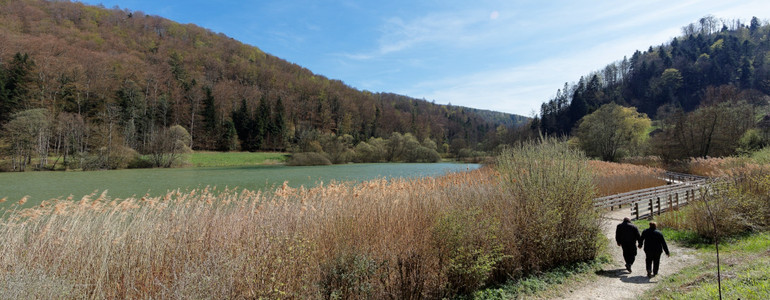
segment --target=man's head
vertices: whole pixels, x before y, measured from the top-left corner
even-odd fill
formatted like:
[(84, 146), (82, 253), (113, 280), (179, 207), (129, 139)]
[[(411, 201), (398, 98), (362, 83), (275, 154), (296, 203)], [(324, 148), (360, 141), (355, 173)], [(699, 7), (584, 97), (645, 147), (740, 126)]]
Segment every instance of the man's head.
[(624, 224), (625, 223), (629, 223), (630, 222), (630, 218), (626, 217), (623, 219)]
[(649, 228), (653, 230), (656, 230), (657, 226), (656, 222), (650, 222), (649, 224)]

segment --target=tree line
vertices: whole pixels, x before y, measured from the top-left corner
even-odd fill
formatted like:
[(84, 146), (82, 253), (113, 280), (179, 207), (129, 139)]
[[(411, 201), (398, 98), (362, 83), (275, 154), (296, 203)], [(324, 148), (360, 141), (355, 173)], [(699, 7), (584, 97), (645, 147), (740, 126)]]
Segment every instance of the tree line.
[[(290, 151), (298, 148), (299, 138), (307, 132), (318, 132), (317, 136), (352, 137), (354, 145), (375, 138), (390, 138), (393, 133), (410, 134), (420, 141), (430, 139), (439, 144), (438, 150), (451, 148), (452, 153), (493, 150), (505, 141), (498, 139), (500, 131), (512, 131), (527, 119), (519, 116), (434, 103), (399, 95), (356, 90), (337, 80), (332, 80), (228, 37), (193, 25), (182, 25), (163, 18), (125, 9), (90, 6), (74, 1), (0, 1), (0, 89), (0, 137), (3, 156), (6, 160), (18, 154), (31, 164), (33, 156), (40, 161), (60, 157), (68, 167), (79, 168), (87, 161), (94, 161), (88, 168), (113, 168), (125, 165), (135, 155), (148, 155), (163, 132), (178, 125), (189, 134), (188, 148), (199, 150)], [(47, 125), (39, 149), (14, 152), (12, 134), (7, 124), (23, 112), (36, 109), (29, 114), (42, 114), (46, 122), (33, 124)], [(111, 156), (129, 155), (121, 160)]]
[[(651, 120), (644, 133), (650, 140), (640, 145), (637, 132), (636, 142), (630, 143), (618, 156), (609, 152), (594, 155), (610, 160), (632, 154), (653, 154), (668, 159), (680, 159), (690, 157), (723, 156), (737, 154), (764, 146), (770, 139), (770, 124), (762, 121), (768, 113), (767, 106), (770, 93), (770, 41), (768, 37), (770, 26), (754, 16), (747, 25), (739, 20), (720, 20), (710, 15), (682, 28), (683, 36), (673, 38), (669, 43), (635, 53), (586, 76), (582, 77), (575, 83), (566, 83), (553, 98), (541, 105), (540, 115), (530, 124), (532, 129), (551, 135), (570, 135), (585, 139), (574, 143), (582, 145), (584, 149), (595, 148), (600, 145), (588, 145), (589, 127), (599, 128), (598, 124), (608, 120), (589, 116), (595, 113), (607, 116), (607, 112), (599, 112), (600, 108), (612, 104), (634, 109), (634, 115)], [(614, 115), (628, 124), (635, 118), (616, 111)], [(609, 141), (591, 138), (594, 143), (605, 143)], [(622, 132), (616, 132), (613, 137), (623, 136)]]

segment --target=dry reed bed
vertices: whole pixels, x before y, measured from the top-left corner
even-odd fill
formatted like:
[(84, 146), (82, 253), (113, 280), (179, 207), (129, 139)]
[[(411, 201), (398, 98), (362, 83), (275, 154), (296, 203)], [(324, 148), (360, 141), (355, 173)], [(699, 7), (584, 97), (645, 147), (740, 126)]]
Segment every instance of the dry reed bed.
[(706, 158), (692, 158), (687, 165), (690, 173), (696, 175), (712, 177), (720, 177), (727, 178), (743, 176), (746, 174), (765, 173), (770, 173), (770, 165), (764, 164), (758, 164), (746, 157), (733, 157), (715, 158), (710, 157)]
[(282, 186), (272, 193), (204, 189), (185, 194), (175, 191), (162, 196), (137, 199), (111, 199), (105, 194), (48, 202), (34, 208), (6, 212), (0, 231), (0, 298), (298, 298), (438, 298), (470, 293), (484, 285), (566, 263), (591, 259), (596, 255), (599, 230), (597, 213), (592, 210), (593, 179), (583, 157), (560, 144), (548, 143), (543, 146), (530, 145), (503, 155), (501, 167), (448, 175), (439, 178), (376, 180), (358, 184), (333, 183), (309, 189)]
[(616, 163), (592, 160), (588, 164), (596, 176), (595, 182), (599, 196), (605, 196), (627, 192), (635, 190), (665, 185), (665, 171), (661, 169), (624, 163)]

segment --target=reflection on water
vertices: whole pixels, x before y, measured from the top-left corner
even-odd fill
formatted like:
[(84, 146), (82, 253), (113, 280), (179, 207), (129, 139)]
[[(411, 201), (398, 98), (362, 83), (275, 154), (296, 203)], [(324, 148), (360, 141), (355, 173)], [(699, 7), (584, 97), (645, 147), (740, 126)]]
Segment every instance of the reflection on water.
[(439, 176), (449, 172), (472, 170), (481, 167), (475, 164), (442, 163), (420, 164), (386, 163), (388, 164), (357, 164), (305, 167), (267, 166), (212, 168), (146, 169), (79, 172), (46, 172), (0, 173), (0, 199), (7, 197), (8, 201), (4, 205), (17, 201), (26, 195), (30, 196), (27, 206), (34, 205), (43, 200), (72, 195), (76, 199), (96, 191), (108, 190), (108, 195), (113, 198), (122, 198), (147, 194), (154, 196), (163, 194), (170, 190), (181, 189), (182, 191), (209, 186), (222, 190), (226, 187), (231, 188), (243, 188), (254, 190), (280, 185), (286, 180), (291, 187), (313, 186), (321, 182), (327, 183), (333, 180), (358, 182), (378, 178)]

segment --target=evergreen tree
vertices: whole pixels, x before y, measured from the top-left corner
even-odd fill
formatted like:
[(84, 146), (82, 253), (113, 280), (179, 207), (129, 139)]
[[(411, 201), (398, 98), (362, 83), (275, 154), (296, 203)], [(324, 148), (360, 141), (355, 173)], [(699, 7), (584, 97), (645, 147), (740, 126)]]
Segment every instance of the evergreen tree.
[(204, 129), (211, 134), (217, 134), (217, 126), (215, 100), (212, 91), (211, 87), (207, 86), (203, 88), (205, 96), (203, 102), (203, 108), (202, 115), (204, 119)]
[(238, 135), (233, 121), (227, 119), (224, 123), (222, 134), (217, 144), (217, 150), (222, 151), (230, 151), (237, 150), (238, 146)]
[(277, 147), (282, 149), (285, 139), (285, 109), (281, 97), (279, 96), (276, 101), (274, 114), (273, 115), (273, 122), (271, 122), (271, 133), (275, 142)]
[(4, 70), (0, 64), (0, 83), (2, 86), (0, 89), (0, 124), (7, 122), (11, 114), (16, 111), (30, 107), (30, 103), (26, 103), (28, 92), (27, 85), (33, 80), (30, 76), (32, 67), (34, 67), (34, 63), (28, 54), (17, 52), (9, 64)]
[(233, 111), (232, 118), (236, 132), (241, 144), (241, 150), (252, 151), (253, 133), (251, 126), (252, 120), (251, 120), (246, 100), (242, 98), (241, 104), (238, 110)]
[(255, 137), (256, 145), (255, 146), (256, 150), (262, 149), (269, 144), (270, 138), (270, 133), (268, 129), (273, 120), (270, 120), (270, 108), (265, 95), (260, 98), (257, 111), (254, 121), (254, 125)]

